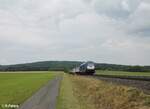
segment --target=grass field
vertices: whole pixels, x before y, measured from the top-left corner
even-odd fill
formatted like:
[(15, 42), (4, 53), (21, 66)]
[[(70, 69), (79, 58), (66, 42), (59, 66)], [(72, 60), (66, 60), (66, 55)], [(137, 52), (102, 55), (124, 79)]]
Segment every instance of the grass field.
[[(109, 83), (91, 78), (82, 76), (71, 75), (67, 74), (63, 74), (63, 80), (62, 80), (58, 98), (57, 107), (57, 109), (150, 109), (150, 96), (144, 94), (140, 91), (134, 88), (120, 85), (115, 85), (111, 83)], [(5, 73), (1, 72), (0, 75), (0, 105), (5, 104), (20, 104), (22, 103), (40, 88), (44, 85), (50, 80), (59, 75), (63, 73), (59, 72), (57, 73), (55, 72), (47, 72), (40, 71), (36, 72), (9, 72)], [(110, 75), (113, 71), (109, 71)], [(131, 72), (127, 72), (127, 75), (129, 73)], [(101, 72), (103, 71), (99, 71), (97, 72)]]
[(75, 76), (64, 74), (64, 78), (62, 81), (62, 82), (58, 99), (57, 105), (57, 109), (150, 109), (150, 96), (148, 95), (143, 94), (142, 92), (134, 88), (120, 85), (115, 85), (111, 83), (109, 83), (91, 78), (80, 76)]
[(58, 74), (59, 73), (50, 72), (46, 72), (42, 71), (40, 72), (16, 72), (18, 73), (12, 72), (14, 73), (10, 72), (5, 73), (1, 72), (0, 75), (0, 105), (5, 104), (20, 104), (24, 101), (34, 93), (41, 87), (50, 80), (57, 76)]
[(98, 70), (97, 69), (96, 74), (101, 75), (112, 75), (125, 76), (150, 76), (150, 72), (132, 72), (118, 71), (112, 71), (102, 70)]

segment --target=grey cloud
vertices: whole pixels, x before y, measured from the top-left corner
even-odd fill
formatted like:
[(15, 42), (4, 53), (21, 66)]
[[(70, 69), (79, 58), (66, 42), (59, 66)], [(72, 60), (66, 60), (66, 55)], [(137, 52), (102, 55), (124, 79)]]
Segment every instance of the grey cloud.
[(149, 3), (143, 1), (138, 7), (136, 11), (131, 15), (130, 16), (127, 22), (129, 24), (128, 27), (128, 31), (132, 33), (136, 34), (136, 33), (141, 35), (142, 36), (146, 36), (144, 35), (148, 36), (150, 32), (150, 24), (149, 20), (150, 18), (150, 13), (149, 15), (150, 11), (150, 3)]
[[(46, 60), (92, 60), (98, 62), (102, 62), (122, 64), (150, 64), (148, 60), (150, 54), (149, 37), (140, 37), (143, 36), (149, 36), (149, 3), (145, 0), (114, 0), (110, 1), (102, 0), (39, 0), (6, 0), (4, 3), (4, 0), (0, 0), (0, 51), (1, 49), (0, 58), (0, 64), (7, 64), (27, 62)], [(146, 5), (142, 6), (144, 2)]]
[(111, 1), (107, 2), (109, 1), (100, 0), (97, 0), (93, 1), (93, 3), (94, 7), (98, 13), (107, 15), (108, 16), (112, 17), (116, 19), (123, 19), (128, 18), (129, 15), (133, 13), (132, 12), (136, 9), (139, 4), (139, 1), (141, 0), (131, 0), (133, 1), (129, 0), (117, 0)]

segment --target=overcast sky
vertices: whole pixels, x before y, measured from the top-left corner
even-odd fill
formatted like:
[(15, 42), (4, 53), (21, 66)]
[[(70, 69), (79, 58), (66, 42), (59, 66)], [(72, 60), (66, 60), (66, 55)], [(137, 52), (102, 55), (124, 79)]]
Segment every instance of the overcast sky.
[(0, 64), (12, 64), (29, 62), (49, 60), (78, 60), (84, 61), (91, 60), (96, 62), (105, 63), (123, 64), (140, 65), (150, 65), (150, 0), (0, 0)]

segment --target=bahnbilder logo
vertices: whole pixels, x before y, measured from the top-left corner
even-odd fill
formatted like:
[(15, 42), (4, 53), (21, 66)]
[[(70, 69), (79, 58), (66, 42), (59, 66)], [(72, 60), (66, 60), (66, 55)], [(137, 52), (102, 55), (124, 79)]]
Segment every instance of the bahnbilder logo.
[(0, 109), (15, 109), (19, 108), (19, 105), (13, 104), (1, 104), (0, 107)]

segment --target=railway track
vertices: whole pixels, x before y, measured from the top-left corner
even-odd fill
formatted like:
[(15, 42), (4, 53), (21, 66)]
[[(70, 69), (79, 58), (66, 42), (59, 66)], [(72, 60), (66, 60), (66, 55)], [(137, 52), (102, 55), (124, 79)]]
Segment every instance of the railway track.
[(150, 77), (146, 77), (142, 76), (141, 77), (135, 76), (130, 77), (132, 76), (119, 76), (105, 75), (92, 75), (94, 76), (89, 76), (96, 79), (105, 81), (110, 82), (116, 84), (129, 86), (137, 88), (147, 94), (150, 94)]
[(133, 80), (146, 81), (150, 81), (150, 77), (148, 76), (126, 76), (112, 75), (99, 75), (96, 74), (92, 76), (98, 77), (102, 77), (113, 78), (117, 78), (124, 79)]

